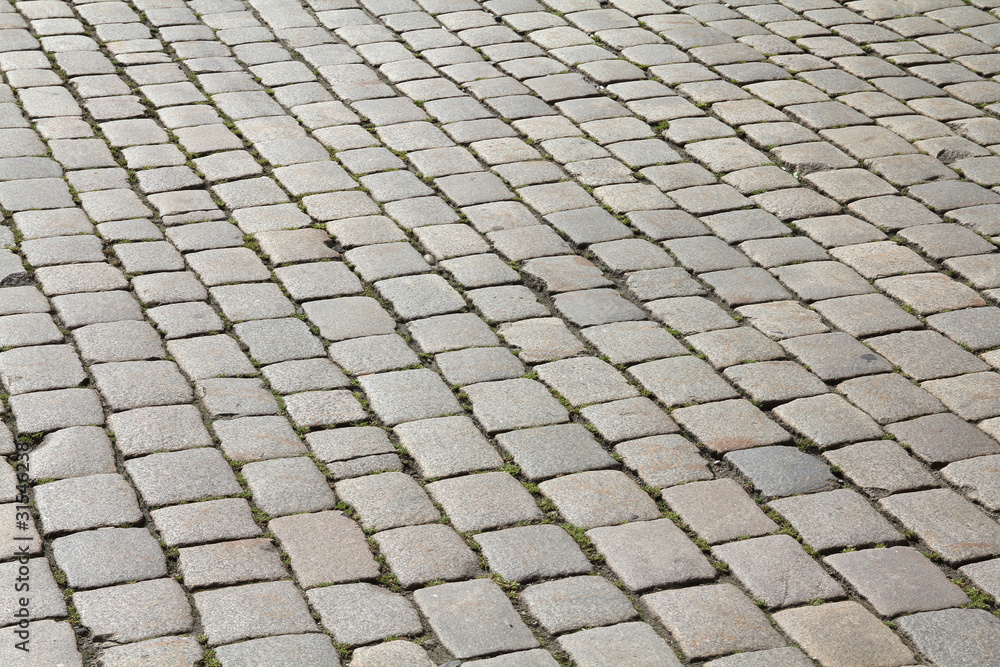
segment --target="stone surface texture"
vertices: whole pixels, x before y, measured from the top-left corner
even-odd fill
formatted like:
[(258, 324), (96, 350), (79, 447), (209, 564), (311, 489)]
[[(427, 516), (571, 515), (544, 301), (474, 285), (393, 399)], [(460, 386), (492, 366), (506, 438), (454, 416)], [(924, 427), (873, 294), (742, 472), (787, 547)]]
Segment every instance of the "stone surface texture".
[[(658, 665), (980, 665), (1000, 662), (1000, 576), (1000, 54), (1000, 0), (246, 0), (0, 1), (0, 591), (0, 665), (250, 665)], [(32, 599), (22, 615), (12, 579), (20, 556), (31, 557)], [(21, 619), (31, 627), (31, 657), (13, 647)]]

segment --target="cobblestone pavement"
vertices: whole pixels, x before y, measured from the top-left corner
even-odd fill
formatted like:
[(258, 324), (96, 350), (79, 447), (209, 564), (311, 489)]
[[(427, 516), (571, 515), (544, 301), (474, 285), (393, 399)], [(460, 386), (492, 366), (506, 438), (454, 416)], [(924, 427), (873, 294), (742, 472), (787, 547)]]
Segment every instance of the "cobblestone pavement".
[(1000, 83), (1000, 0), (609, 0), (134, 0), (0, 0), (0, 372), (4, 392), (0, 482), (0, 665), (447, 666), (609, 666), (1000, 665), (1000, 442)]

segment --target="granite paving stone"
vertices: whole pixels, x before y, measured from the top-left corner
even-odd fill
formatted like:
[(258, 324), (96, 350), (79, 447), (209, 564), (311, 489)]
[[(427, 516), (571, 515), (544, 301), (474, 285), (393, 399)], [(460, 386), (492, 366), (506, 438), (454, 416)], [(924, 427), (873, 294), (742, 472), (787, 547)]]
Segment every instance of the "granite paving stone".
[[(0, 209), (0, 375), (9, 412), (0, 428), (0, 501), (16, 513), (16, 447), (30, 445), (38, 530), (30, 554), (52, 553), (74, 594), (83, 629), (56, 620), (66, 613), (54, 582), (41, 575), (59, 609), (39, 606), (27, 620), (42, 664), (192, 664), (213, 659), (224, 665), (428, 665), (470, 658), (482, 665), (679, 665), (678, 659), (728, 666), (827, 664), (977, 664), (995, 659), (998, 626), (984, 610), (965, 609), (949, 580), (1000, 555), (992, 513), (1000, 507), (996, 468), (1000, 438), (998, 187), (1000, 32), (992, 3), (789, 0), (783, 4), (565, 0), (363, 0), (282, 4), (159, 0), (140, 4), (20, 2), (0, 10)], [(606, 580), (653, 600), (693, 600), (636, 607)], [(0, 663), (25, 664), (9, 627)], [(773, 612), (779, 640), (749, 599)]]
[[(190, 607), (180, 584), (172, 579), (164, 578), (155, 580), (74, 593), (73, 603), (79, 611), (82, 622), (95, 636), (118, 642), (130, 642), (168, 634), (182, 633), (191, 630), (193, 623)], [(127, 615), (122, 613), (123, 608), (130, 610)]]
[(778, 626), (794, 641), (801, 645), (807, 655), (814, 660), (830, 664), (859, 662), (863, 664), (875, 660), (881, 665), (898, 666), (913, 664), (914, 655), (893, 632), (857, 602), (843, 601), (786, 610), (775, 613), (774, 619)]
[(451, 581), (462, 580), (476, 577), (480, 571), (477, 557), (462, 538), (451, 527), (440, 524), (429, 524), (394, 529), (377, 533), (373, 536), (385, 558), (389, 567), (403, 588), (411, 588), (417, 585), (440, 580)]
[(530, 612), (548, 632), (555, 634), (590, 627), (598, 627), (627, 622), (636, 617), (637, 613), (632, 604), (624, 594), (603, 578), (591, 576), (580, 576), (528, 586), (519, 597)]
[(678, 644), (684, 655), (690, 659), (713, 657), (737, 651), (777, 648), (785, 644), (785, 640), (771, 626), (764, 614), (732, 584), (715, 585), (653, 593), (642, 596), (642, 604), (654, 618), (664, 625)]
[(892, 516), (923, 540), (946, 562), (953, 565), (995, 555), (1000, 546), (996, 524), (974, 505), (953, 491), (946, 489), (933, 489), (892, 496), (879, 501), (879, 505)]
[(921, 652), (937, 664), (954, 665), (968, 664), (969, 660), (993, 660), (1000, 654), (1000, 628), (992, 617), (978, 609), (949, 609), (915, 614), (900, 619), (900, 628), (905, 635), (910, 638)]
[[(692, 584), (713, 580), (717, 573), (699, 549), (670, 519), (656, 519), (651, 521), (636, 521), (617, 526), (602, 527), (589, 530), (586, 535), (605, 558), (607, 565), (626, 588), (632, 591), (641, 591), (656, 587)], [(665, 552), (671, 554), (669, 559), (662, 557)]]
[(794, 538), (788, 535), (781, 534), (743, 540), (713, 547), (711, 552), (714, 558), (726, 563), (733, 574), (749, 591), (756, 599), (762, 600), (770, 610), (800, 605), (813, 600), (835, 600), (845, 596), (845, 591), (821, 566), (811, 559)]
[(698, 536), (710, 544), (716, 544), (747, 536), (755, 537), (769, 533), (777, 529), (777, 525), (762, 512), (736, 481), (729, 478), (674, 486), (664, 490), (660, 495), (670, 509), (678, 514), (683, 522)]
[(528, 628), (518, 616), (510, 602), (497, 585), (488, 579), (467, 582), (443, 584), (439, 586), (421, 589), (414, 594), (414, 600), (445, 647), (454, 655), (464, 658), (505, 651), (533, 648), (539, 644)]
[(339, 512), (326, 511), (310, 514), (301, 514), (274, 519), (268, 523), (269, 529), (274, 533), (291, 560), (291, 567), (301, 585), (307, 589), (322, 584), (339, 583), (373, 579), (377, 576), (378, 568), (358, 525)]
[(904, 613), (934, 610), (967, 604), (968, 596), (957, 586), (948, 580), (932, 562), (912, 547), (892, 547), (881, 549), (870, 549), (827, 556), (824, 561), (868, 601), (879, 615), (891, 617)]

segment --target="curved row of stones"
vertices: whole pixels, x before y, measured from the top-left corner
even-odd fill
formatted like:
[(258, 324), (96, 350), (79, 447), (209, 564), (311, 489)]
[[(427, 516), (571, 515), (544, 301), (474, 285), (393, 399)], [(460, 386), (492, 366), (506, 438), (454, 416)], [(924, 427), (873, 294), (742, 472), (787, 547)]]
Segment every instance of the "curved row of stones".
[(1000, 592), (1000, 490), (994, 470), (1000, 449), (1000, 345), (998, 213), (1000, 122), (990, 115), (998, 94), (1000, 23), (989, 11), (946, 0), (711, 3), (566, 0), (398, 0), (65, 2), (31, 0), (0, 6), (0, 204), (6, 215), (3, 285), (0, 289), (0, 366), (13, 442), (30, 443), (36, 532), (17, 527), (14, 473), (4, 473), (1, 572), (15, 580), (15, 535), (30, 534), (34, 663), (15, 650), (14, 587), (4, 589), (3, 664), (429, 664), (488, 656), (483, 665), (621, 664), (806, 665), (990, 664), (1000, 653), (992, 595)]

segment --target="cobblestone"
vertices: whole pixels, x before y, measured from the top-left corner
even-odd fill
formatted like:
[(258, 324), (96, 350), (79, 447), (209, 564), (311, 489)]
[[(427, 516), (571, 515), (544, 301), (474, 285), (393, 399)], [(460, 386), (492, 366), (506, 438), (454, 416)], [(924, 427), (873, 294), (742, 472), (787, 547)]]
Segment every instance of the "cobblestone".
[[(729, 584), (654, 592), (649, 599), (708, 595), (739, 585), (764, 605), (715, 606), (709, 632), (698, 631), (703, 603), (671, 610), (666, 632), (685, 657), (721, 665), (951, 662), (992, 652), (997, 632), (981, 609), (919, 611), (887, 628), (857, 602), (890, 619), (918, 597), (962, 604), (943, 583), (955, 573), (907, 549), (928, 549), (954, 567), (996, 556), (996, 510), (997, 358), (997, 174), (997, 30), (990, 5), (802, 2), (736, 6), (682, 2), (403, 2), (244, 4), (226, 1), (198, 4), (20, 3), (0, 10), (0, 206), (9, 217), (0, 232), (0, 378), (7, 396), (0, 454), (32, 443), (30, 478), (43, 537), (31, 542), (32, 554), (52, 554), (74, 586), (77, 609), (97, 645), (78, 635), (86, 660), (117, 664), (209, 661), (192, 637), (190, 598), (201, 612), (200, 625), (221, 664), (430, 664), (490, 655), (481, 664), (678, 664), (670, 645), (590, 568), (636, 592), (712, 581), (716, 569), (652, 501), (659, 490), (699, 539), (732, 551)], [(424, 646), (389, 638), (425, 632), (394, 588), (397, 582), (421, 596), (490, 587), (478, 608), (494, 632), (463, 632), (473, 617), (449, 603), (432, 613)], [(529, 633), (487, 575), (513, 581), (570, 576), (521, 589), (526, 621), (534, 612), (529, 590), (580, 595), (580, 612), (552, 602)], [(72, 565), (64, 547), (106, 535), (148, 535), (152, 526), (180, 561), (143, 538), (136, 564), (108, 541), (109, 568), (84, 566), (102, 557), (81, 546)], [(72, 625), (35, 619), (41, 662), (80, 664)], [(770, 617), (796, 647), (764, 647), (748, 631), (715, 632), (745, 611)], [(842, 564), (850, 591), (830, 583), (812, 549)], [(456, 530), (480, 530), (483, 560), (437, 515), (442, 507)], [(608, 567), (591, 565), (559, 523), (590, 529), (581, 549)], [(153, 584), (171, 587), (163, 616), (141, 592)], [(805, 550), (771, 532), (780, 514), (803, 539)], [(315, 631), (303, 589), (337, 643)], [(768, 519), (746, 497), (749, 491), (772, 500)], [(7, 470), (0, 500), (14, 500), (16, 473)], [(260, 542), (264, 520), (279, 542)], [(912, 594), (915, 579), (938, 583)]]

